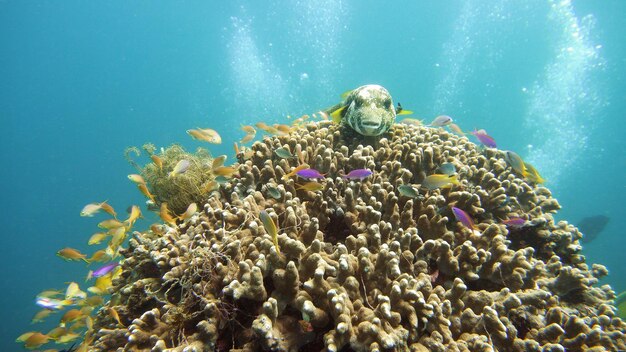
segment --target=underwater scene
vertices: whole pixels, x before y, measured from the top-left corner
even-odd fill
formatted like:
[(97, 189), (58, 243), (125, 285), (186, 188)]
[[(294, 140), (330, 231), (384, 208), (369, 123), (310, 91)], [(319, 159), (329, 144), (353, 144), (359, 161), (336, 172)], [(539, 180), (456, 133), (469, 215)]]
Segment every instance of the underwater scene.
[(357, 1), (352, 0), (180, 2), (128, 1), (30, 1), (0, 0), (0, 118), (2, 123), (0, 191), (5, 264), (1, 304), (0, 351), (8, 351), (602, 351), (626, 350), (626, 242), (621, 222), (624, 207), (626, 158), (623, 133), (626, 128), (626, 1), (616, 0)]

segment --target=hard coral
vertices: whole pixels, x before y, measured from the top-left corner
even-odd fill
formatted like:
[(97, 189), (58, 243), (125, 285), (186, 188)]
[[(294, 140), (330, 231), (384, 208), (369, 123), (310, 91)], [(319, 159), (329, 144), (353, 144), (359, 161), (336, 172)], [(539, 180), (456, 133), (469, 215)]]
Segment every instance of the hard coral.
[[(515, 351), (538, 350), (626, 349), (626, 326), (611, 304), (614, 294), (608, 286), (596, 287), (597, 278), (607, 273), (605, 268), (596, 264), (590, 270), (580, 252), (578, 230), (564, 222), (555, 223), (551, 215), (560, 207), (547, 189), (520, 180), (506, 164), (499, 150), (480, 151), (465, 138), (455, 136), (440, 129), (398, 125), (381, 138), (350, 136), (339, 126), (311, 123), (285, 136), (267, 138), (253, 145), (251, 157), (238, 166), (238, 175), (207, 201), (200, 214), (162, 234), (135, 233), (122, 263), (123, 273), (114, 298), (123, 322), (132, 322), (120, 339), (120, 328), (110, 329), (111, 319), (100, 314), (95, 322), (97, 334), (91, 350), (106, 351), (118, 349), (192, 351), (208, 350), (271, 351), (323, 350), (388, 351), (500, 350)], [(420, 192), (420, 197), (409, 198), (398, 191), (399, 185), (414, 184), (416, 188), (445, 161), (456, 165), (461, 186)], [(283, 177), (302, 162), (327, 174), (320, 191), (297, 189), (300, 179)], [(259, 211), (268, 209), (279, 217), (278, 247), (259, 219)], [(475, 222), (474, 230), (454, 221), (451, 205), (464, 209)], [(358, 168), (368, 168), (375, 173), (360, 182), (340, 177)], [(500, 222), (510, 216), (522, 216), (529, 221), (521, 228), (508, 227)], [(281, 159), (273, 151), (280, 146), (296, 152), (297, 158)], [(270, 195), (269, 188), (279, 193)]]

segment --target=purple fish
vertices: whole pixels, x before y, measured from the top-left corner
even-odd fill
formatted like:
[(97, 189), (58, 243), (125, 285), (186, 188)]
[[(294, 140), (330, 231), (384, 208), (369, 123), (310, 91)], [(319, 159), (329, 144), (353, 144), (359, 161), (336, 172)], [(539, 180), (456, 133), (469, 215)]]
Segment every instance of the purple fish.
[(352, 180), (355, 179), (363, 180), (363, 179), (368, 177), (374, 173), (368, 169), (357, 169), (351, 171), (346, 175), (343, 176), (344, 179), (348, 179)]
[(465, 226), (473, 230), (474, 230), (474, 225), (473, 221), (469, 215), (464, 211), (458, 208), (453, 206), (452, 208), (455, 218)]
[(318, 171), (314, 169), (305, 169), (297, 171), (296, 174), (301, 177), (307, 179), (317, 179), (324, 178), (324, 175), (322, 174)]
[(496, 148), (496, 143), (494, 139), (490, 136), (483, 130), (478, 130), (480, 131), (473, 130), (475, 131), (469, 133), (473, 134), (484, 146), (491, 148)]
[(521, 227), (525, 225), (526, 224), (526, 220), (522, 218), (518, 217), (512, 217), (508, 219), (501, 222), (507, 226), (516, 227)]
[(90, 271), (90, 273), (89, 277), (95, 277), (97, 278), (105, 275), (109, 273), (120, 264), (116, 262), (112, 262), (112, 263), (107, 264), (94, 271)]

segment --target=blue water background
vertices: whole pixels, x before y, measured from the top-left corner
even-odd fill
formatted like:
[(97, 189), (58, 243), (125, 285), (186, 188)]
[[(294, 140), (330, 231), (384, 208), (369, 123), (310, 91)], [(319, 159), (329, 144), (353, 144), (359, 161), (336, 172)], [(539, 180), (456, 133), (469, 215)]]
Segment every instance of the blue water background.
[(464, 129), (485, 128), (503, 149), (514, 150), (537, 166), (563, 208), (556, 217), (575, 223), (586, 215), (605, 214), (612, 219), (603, 233), (583, 249), (588, 261), (607, 265), (611, 273), (607, 280), (618, 292), (626, 290), (623, 222), (626, 164), (623, 139), (626, 121), (626, 41), (626, 1), (484, 1), (394, 2), (313, 0), (274, 2), (32, 1), (0, 1), (0, 163), (3, 270), (1, 298), (0, 351), (19, 350), (13, 340), (24, 331), (50, 328), (52, 324), (28, 325), (35, 311), (34, 296), (44, 288), (64, 288), (64, 282), (76, 281), (84, 286), (85, 264), (64, 262), (54, 255), (58, 249), (68, 246), (92, 253), (86, 242), (104, 216), (83, 219), (77, 215), (86, 203), (107, 200), (121, 213), (131, 204), (143, 204), (144, 199), (125, 176), (134, 171), (122, 156), (125, 147), (150, 142), (162, 147), (178, 142), (191, 150), (203, 145), (184, 134), (188, 128), (211, 127), (222, 133), (223, 145), (209, 146), (214, 154), (232, 153), (232, 143), (243, 136), (238, 124), (286, 122), (285, 116), (311, 113), (335, 103), (340, 93), (365, 83), (379, 83), (388, 88), (396, 100), (425, 120), (447, 113)]

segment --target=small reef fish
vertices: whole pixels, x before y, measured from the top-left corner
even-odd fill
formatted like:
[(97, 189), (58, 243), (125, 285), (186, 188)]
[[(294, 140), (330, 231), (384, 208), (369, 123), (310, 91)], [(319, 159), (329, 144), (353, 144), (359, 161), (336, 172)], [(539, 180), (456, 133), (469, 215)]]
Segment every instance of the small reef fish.
[(275, 199), (280, 199), (282, 196), (280, 190), (275, 187), (270, 185), (266, 185), (266, 190), (269, 196), (270, 196)]
[(444, 115), (439, 115), (441, 116), (437, 116), (429, 125), (426, 126), (435, 127), (440, 127), (445, 126), (450, 124), (454, 121), (453, 120), (450, 116)]
[(417, 126), (421, 126), (423, 124), (423, 120), (420, 120), (412, 118), (404, 118), (398, 123), (404, 124)]
[(143, 184), (137, 184), (137, 186), (141, 193), (151, 201), (154, 203), (156, 203), (154, 196), (151, 194), (147, 187), (145, 183), (141, 183)]
[(278, 242), (278, 230), (277, 226), (269, 214), (265, 210), (261, 210), (259, 214), (260, 219), (266, 231), (271, 237), (274, 245), (278, 253), (280, 253), (280, 248)]
[(62, 249), (57, 252), (57, 255), (63, 259), (68, 261), (77, 260), (82, 260), (88, 263), (90, 262), (86, 259), (86, 255), (75, 249), (73, 248), (67, 247)]
[(31, 323), (35, 323), (44, 321), (48, 316), (54, 312), (55, 311), (47, 308), (45, 308), (35, 314), (31, 320)]
[(312, 181), (301, 185), (297, 185), (296, 188), (296, 189), (300, 190), (311, 191), (318, 191), (323, 189), (324, 187), (324, 185), (320, 183)]
[(132, 227), (138, 218), (142, 217), (142, 214), (140, 208), (136, 205), (132, 205), (130, 209), (130, 213), (128, 219), (125, 220), (124, 223), (128, 224), (129, 228)]
[(153, 163), (154, 163), (161, 171), (163, 167), (163, 163), (161, 158), (155, 154), (152, 154), (150, 157)]
[(480, 143), (487, 147), (492, 148), (496, 148), (497, 146), (495, 140), (490, 136), (483, 130), (475, 130), (471, 132), (469, 132), (473, 135), (480, 141)]
[(24, 342), (24, 346), (28, 349), (34, 349), (39, 347), (49, 342), (50, 338), (49, 336), (40, 332), (28, 332), (21, 335), (15, 342)]
[(227, 155), (221, 155), (214, 158), (211, 164), (211, 168), (214, 169), (223, 165), (227, 158)]
[(118, 312), (113, 308), (109, 307), (107, 310), (109, 314), (119, 325), (124, 327), (124, 325), (121, 321)]
[(196, 203), (194, 202), (189, 205), (185, 212), (178, 217), (179, 219), (184, 221), (187, 220), (193, 216), (198, 211), (198, 207)]
[(93, 271), (89, 271), (87, 276), (87, 280), (91, 280), (90, 279), (95, 277), (96, 278), (103, 276), (109, 273), (118, 266), (119, 266), (119, 262), (113, 262), (108, 264), (107, 264)]
[(230, 177), (239, 169), (237, 167), (227, 166), (221, 166), (212, 170), (213, 174), (217, 176), (221, 176)]
[(170, 172), (169, 177), (172, 177), (183, 173), (187, 171), (191, 165), (192, 164), (188, 161), (190, 160), (182, 159), (175, 165), (174, 169)]
[(64, 300), (52, 298), (48, 297), (38, 296), (36, 298), (36, 304), (39, 306), (48, 310), (58, 310), (62, 309), (66, 306), (73, 304), (73, 301), (69, 299), (62, 299)]
[(108, 235), (107, 233), (94, 233), (89, 239), (88, 241), (88, 245), (93, 245), (101, 243)]
[(456, 124), (452, 123), (451, 122), (448, 126), (449, 129), (454, 133), (460, 136), (464, 136), (466, 133), (462, 131), (460, 127)]
[(440, 188), (444, 188), (449, 187), (452, 185), (459, 185), (460, 183), (458, 180), (456, 175), (436, 174), (432, 174), (425, 178), (420, 187), (430, 190), (434, 190)]
[(409, 185), (403, 185), (405, 184), (398, 186), (398, 190), (401, 195), (411, 198), (422, 198), (422, 196), (420, 196), (418, 191), (413, 187)]
[(322, 174), (318, 171), (314, 169), (308, 168), (307, 169), (303, 169), (296, 172), (296, 175), (306, 179), (322, 179), (324, 178), (324, 174)]
[(169, 210), (166, 201), (161, 204), (159, 216), (162, 220), (171, 225), (176, 225), (176, 221)]
[(294, 158), (294, 156), (287, 148), (281, 147), (279, 148), (278, 148), (274, 151), (277, 156), (284, 159), (289, 159)]
[(110, 230), (112, 229), (116, 229), (122, 227), (124, 227), (124, 224), (118, 220), (114, 219), (107, 219), (98, 223), (98, 227), (104, 229)]
[(79, 285), (75, 282), (70, 282), (66, 290), (65, 297), (68, 300), (76, 298), (81, 299), (85, 299), (86, 297), (86, 293), (80, 289)]
[(527, 171), (525, 178), (529, 181), (534, 183), (541, 184), (545, 183), (546, 181), (530, 163), (524, 162), (525, 167)]
[(453, 206), (452, 211), (457, 221), (461, 222), (464, 226), (469, 228), (473, 230), (475, 229), (473, 220), (471, 218), (466, 212), (461, 209), (458, 208)]
[(241, 125), (241, 129), (248, 134), (256, 134), (256, 131), (253, 126), (247, 125)]
[(301, 164), (295, 168), (290, 172), (282, 176), (282, 180), (286, 180), (291, 177), (292, 177), (298, 173), (298, 172), (309, 168), (309, 165), (305, 164)]
[(254, 139), (256, 135), (257, 134), (247, 134), (239, 141), (241, 144), (245, 144), (248, 143)]
[(144, 184), (146, 183), (144, 178), (140, 175), (136, 174), (129, 174), (128, 177), (128, 179), (137, 184)]
[(211, 129), (202, 129), (199, 128), (195, 129), (190, 129), (185, 132), (190, 135), (193, 139), (199, 140), (214, 144), (220, 144), (222, 141), (221, 137), (215, 130)]
[(527, 220), (519, 217), (511, 217), (501, 222), (504, 224), (508, 227), (522, 227), (526, 224)]
[(439, 172), (442, 174), (448, 175), (450, 176), (456, 174), (456, 168), (454, 164), (449, 162), (447, 162), (440, 165), (437, 170)]
[(85, 217), (92, 217), (101, 210), (103, 210), (103, 204), (106, 204), (106, 202), (101, 202), (103, 203), (91, 203), (84, 206), (80, 213), (80, 216)]
[(355, 180), (355, 179), (362, 180), (372, 175), (373, 173), (371, 170), (367, 169), (357, 169), (351, 171), (346, 175), (342, 176), (344, 179)]
[(506, 151), (504, 152), (505, 156), (505, 160), (511, 167), (515, 172), (523, 177), (527, 177), (527, 172), (525, 164), (523, 160), (517, 153), (510, 151)]
[(102, 262), (106, 261), (110, 259), (108, 255), (106, 254), (105, 250), (98, 250), (87, 260), (90, 262)]
[(75, 309), (70, 309), (64, 313), (60, 320), (60, 326), (65, 328), (65, 324), (71, 322), (75, 321), (79, 319), (83, 316), (83, 312), (81, 310)]

